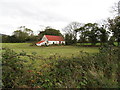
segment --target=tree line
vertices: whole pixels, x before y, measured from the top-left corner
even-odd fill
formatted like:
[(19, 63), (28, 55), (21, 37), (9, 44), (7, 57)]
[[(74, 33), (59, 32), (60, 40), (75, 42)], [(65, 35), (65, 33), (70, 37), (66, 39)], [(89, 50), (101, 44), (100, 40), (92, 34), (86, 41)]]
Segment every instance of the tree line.
[[(96, 23), (90, 23), (82, 24), (77, 22), (73, 22), (67, 26), (64, 30), (65, 32), (66, 30), (65, 38), (67, 46), (68, 45), (72, 44), (76, 44), (77, 42), (82, 43), (91, 43), (92, 45), (96, 45), (96, 43), (101, 43), (101, 45), (103, 45), (107, 43), (111, 45), (114, 45), (114, 42), (117, 42), (119, 47), (120, 43), (120, 16), (116, 16), (115, 18), (111, 19), (110, 18), (108, 19), (106, 24), (100, 25)], [(78, 33), (79, 35), (79, 38), (81, 39), (77, 40), (77, 38), (78, 34), (77, 36)]]
[[(84, 24), (77, 22), (73, 22), (66, 26), (63, 30), (64, 34), (62, 35), (60, 31), (61, 30), (54, 29), (50, 27), (47, 27), (43, 30), (45, 31), (40, 31), (38, 35), (34, 35), (33, 30), (29, 29), (24, 26), (19, 27), (19, 29), (14, 31), (13, 33), (14, 34), (10, 36), (6, 35), (2, 35), (2, 42), (5, 43), (15, 43), (32, 42), (36, 42), (41, 40), (44, 34), (45, 35), (50, 35), (63, 36), (65, 38), (66, 44), (66, 45), (70, 45), (75, 44), (79, 42), (80, 43), (91, 43), (92, 45), (96, 45), (96, 43), (101, 43), (101, 45), (104, 45), (106, 43), (110, 43), (108, 44), (114, 45), (114, 42), (117, 42), (119, 47), (120, 43), (120, 16), (117, 16), (111, 19), (107, 19), (107, 23), (106, 24), (100, 25), (97, 23), (88, 23)], [(77, 38), (78, 36), (79, 38), (79, 39)]]
[(59, 30), (54, 29), (50, 27), (46, 27), (44, 31), (39, 31), (38, 35), (34, 35), (33, 30), (30, 29), (24, 26), (20, 26), (18, 30), (15, 30), (11, 36), (7, 35), (2, 35), (2, 42), (5, 43), (17, 43), (32, 42), (36, 42), (41, 40), (44, 35), (50, 35), (63, 36), (60, 32)]

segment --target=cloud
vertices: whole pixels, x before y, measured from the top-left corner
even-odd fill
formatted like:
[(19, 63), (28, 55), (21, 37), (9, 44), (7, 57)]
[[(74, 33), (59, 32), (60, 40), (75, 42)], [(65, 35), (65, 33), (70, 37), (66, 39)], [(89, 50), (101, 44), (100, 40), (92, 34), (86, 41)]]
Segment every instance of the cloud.
[[(13, 29), (22, 25), (25, 25), (35, 29), (36, 26), (43, 25), (45, 26), (50, 25), (53, 27), (60, 29), (64, 28), (65, 25), (68, 24), (73, 21), (76, 21), (84, 23), (90, 22), (94, 22), (98, 20), (103, 19), (110, 16), (108, 8), (112, 5), (115, 0), (0, 0), (0, 21), (1, 19), (0, 26), (0, 30), (6, 30), (8, 34), (9, 33), (13, 31)], [(39, 28), (37, 26), (36, 30)]]
[[(45, 4), (45, 2), (40, 2), (40, 1), (37, 3), (42, 3), (44, 4), (40, 4), (40, 5), (34, 2), (35, 3), (29, 2), (27, 2), (28, 0), (24, 0), (27, 1), (23, 3), (22, 1), (20, 2), (16, 1), (18, 2), (10, 2), (6, 0), (4, 0), (8, 2), (2, 2), (0, 6), (1, 16), (13, 18), (14, 19), (19, 18), (23, 19), (21, 18), (25, 19), (25, 18), (37, 20), (46, 21), (48, 22), (49, 20), (49, 22), (54, 21), (52, 22), (61, 20), (63, 21), (68, 20), (67, 18), (58, 14), (54, 11), (50, 11), (49, 8), (51, 5), (52, 7), (52, 4), (48, 5), (50, 4)], [(14, 1), (16, 0), (12, 0), (10, 1)], [(39, 1), (37, 0), (36, 0), (34, 1)], [(30, 0), (31, 1), (33, 0)]]

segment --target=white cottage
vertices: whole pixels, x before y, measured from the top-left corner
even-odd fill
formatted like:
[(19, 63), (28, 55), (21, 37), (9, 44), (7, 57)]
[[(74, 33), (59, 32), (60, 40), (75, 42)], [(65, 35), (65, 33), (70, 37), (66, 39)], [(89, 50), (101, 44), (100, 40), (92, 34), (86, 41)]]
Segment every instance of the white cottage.
[(46, 45), (59, 44), (65, 44), (65, 41), (63, 37), (62, 36), (58, 36), (48, 35), (44, 35), (42, 39), (40, 39), (42, 40), (36, 43), (37, 46)]

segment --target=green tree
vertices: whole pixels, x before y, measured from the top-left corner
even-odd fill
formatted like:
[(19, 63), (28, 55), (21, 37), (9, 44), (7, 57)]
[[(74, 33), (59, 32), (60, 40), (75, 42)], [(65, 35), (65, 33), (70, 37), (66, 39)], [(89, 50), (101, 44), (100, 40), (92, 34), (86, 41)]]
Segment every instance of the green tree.
[(8, 35), (1, 35), (2, 41), (2, 43), (9, 43), (8, 39)]
[(101, 45), (105, 45), (103, 44), (106, 43), (108, 40), (109, 34), (108, 36), (109, 33), (106, 29), (104, 25), (101, 25), (103, 26), (98, 29), (99, 31), (98, 32), (98, 36), (100, 40)]
[(74, 43), (72, 39), (72, 34), (65, 34), (65, 41), (66, 45), (70, 45)]
[(40, 31), (38, 35), (39, 40), (41, 40), (44, 35), (51, 35), (58, 36), (62, 36), (62, 35), (59, 30), (54, 29), (50, 27), (46, 27), (44, 31)]
[(109, 30), (113, 33), (113, 37), (115, 37), (117, 41), (119, 47), (120, 43), (120, 16), (118, 16), (112, 19), (108, 19)]
[(80, 36), (79, 35), (80, 39), (78, 41), (79, 43), (83, 43), (87, 42), (86, 39), (85, 33), (84, 35), (83, 33), (85, 32), (84, 27), (85, 26), (81, 27), (75, 30), (78, 32), (79, 32)]
[(113, 36), (111, 36), (109, 40), (108, 44), (111, 45), (115, 46), (114, 41), (115, 43), (115, 37)]
[(97, 23), (88, 23), (86, 24), (82, 27), (77, 30), (81, 32), (80, 37), (82, 40), (80, 41), (85, 41), (93, 43), (91, 44), (94, 45), (96, 44), (98, 40), (98, 36), (97, 31), (98, 33), (98, 27)]
[(21, 42), (31, 41), (36, 40), (36, 38), (33, 34), (33, 31), (32, 30), (25, 27), (26, 26), (22, 26), (18, 28), (20, 29), (13, 32), (13, 36), (15, 36), (18, 41)]
[(21, 40), (14, 35), (10, 36), (8, 36), (8, 39), (7, 39), (9, 43), (19, 43), (20, 41)]
[(15, 34), (13, 34), (16, 38), (16, 40), (17, 38), (19, 42), (25, 42), (28, 37), (28, 34), (20, 30), (17, 30), (13, 32)]

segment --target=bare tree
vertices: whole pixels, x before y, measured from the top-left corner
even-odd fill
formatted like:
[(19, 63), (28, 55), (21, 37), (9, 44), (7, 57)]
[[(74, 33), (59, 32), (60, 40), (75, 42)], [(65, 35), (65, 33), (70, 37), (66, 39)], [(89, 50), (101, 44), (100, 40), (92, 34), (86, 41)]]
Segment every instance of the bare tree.
[(66, 26), (63, 30), (65, 33), (65, 40), (67, 43), (68, 44), (76, 44), (77, 42), (77, 34), (78, 30), (76, 29), (78, 29), (83, 25), (81, 23), (77, 22), (72, 22)]
[(112, 10), (110, 12), (115, 16), (113, 17), (120, 16), (120, 2), (119, 0), (116, 4), (115, 2), (113, 7), (112, 5)]
[(71, 22), (70, 24), (66, 26), (63, 30), (66, 34), (73, 35), (75, 38), (77, 35), (77, 31), (78, 33), (77, 29), (78, 29), (82, 26), (84, 25), (78, 22)]

